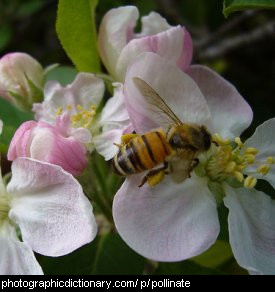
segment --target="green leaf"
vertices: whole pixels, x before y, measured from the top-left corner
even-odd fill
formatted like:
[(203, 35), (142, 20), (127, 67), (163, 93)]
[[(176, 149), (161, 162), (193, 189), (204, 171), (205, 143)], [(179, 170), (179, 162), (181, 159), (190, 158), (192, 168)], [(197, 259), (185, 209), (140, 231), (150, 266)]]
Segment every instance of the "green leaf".
[(135, 253), (122, 241), (118, 235), (112, 234), (105, 235), (98, 235), (94, 241), (65, 256), (59, 257), (54, 257), (36, 256), (45, 274), (55, 275), (60, 274), (82, 275), (97, 274), (105, 275), (110, 274), (118, 275), (135, 274), (141, 274), (144, 269), (145, 259)]
[(99, 73), (100, 71), (100, 64), (97, 49), (97, 43), (95, 21), (95, 10), (98, 0), (59, 0), (57, 16), (56, 28), (58, 36), (64, 49), (79, 71)]
[(0, 29), (0, 49), (1, 51), (6, 48), (10, 41), (12, 37), (12, 29), (10, 25), (8, 24), (1, 24)]
[(195, 263), (188, 260), (186, 260), (186, 261), (174, 263), (160, 263), (158, 267), (153, 274), (158, 275), (219, 275), (223, 273), (215, 269), (207, 268)]
[(137, 275), (143, 273), (145, 263), (145, 259), (137, 254), (125, 244), (119, 236), (114, 234), (109, 234), (101, 237), (98, 247), (97, 253), (92, 270), (92, 274), (101, 275), (106, 275), (110, 274), (117, 275)]
[(226, 18), (227, 16), (233, 12), (242, 10), (251, 9), (275, 9), (275, 0), (224, 0), (224, 3), (223, 12)]
[(207, 251), (200, 255), (193, 258), (192, 259), (194, 262), (202, 266), (210, 268), (215, 268), (219, 267), (230, 260), (233, 256), (230, 245), (227, 242), (223, 241), (217, 240), (215, 244), (210, 247)]
[(25, 121), (34, 119), (33, 118), (33, 114), (29, 112), (25, 112), (18, 109), (14, 106), (5, 100), (0, 97), (0, 118), (3, 122), (3, 131), (1, 136), (0, 137), (0, 151), (2, 152), (6, 152), (8, 148), (10, 141), (18, 127)]
[(77, 74), (77, 70), (73, 67), (67, 66), (59, 66), (47, 72), (46, 77), (46, 81), (57, 81), (63, 86), (72, 83), (75, 78)]

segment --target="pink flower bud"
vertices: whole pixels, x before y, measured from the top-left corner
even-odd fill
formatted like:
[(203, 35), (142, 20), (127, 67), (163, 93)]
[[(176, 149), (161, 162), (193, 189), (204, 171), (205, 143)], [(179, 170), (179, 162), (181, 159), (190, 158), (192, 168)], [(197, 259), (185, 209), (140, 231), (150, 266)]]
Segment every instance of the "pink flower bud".
[(87, 163), (86, 150), (85, 146), (73, 137), (62, 135), (60, 129), (55, 126), (43, 122), (27, 121), (18, 128), (11, 142), (8, 152), (8, 159), (12, 161), (19, 157), (30, 157), (38, 160), (43, 161), (61, 166), (65, 170), (73, 175), (79, 175), (84, 169)]
[(14, 104), (19, 107), (26, 109), (31, 109), (33, 103), (41, 100), (43, 96), (42, 90), (44, 85), (44, 72), (42, 67), (39, 62), (38, 62), (28, 54), (17, 52), (19, 53), (10, 53), (3, 56), (0, 60), (0, 96)]

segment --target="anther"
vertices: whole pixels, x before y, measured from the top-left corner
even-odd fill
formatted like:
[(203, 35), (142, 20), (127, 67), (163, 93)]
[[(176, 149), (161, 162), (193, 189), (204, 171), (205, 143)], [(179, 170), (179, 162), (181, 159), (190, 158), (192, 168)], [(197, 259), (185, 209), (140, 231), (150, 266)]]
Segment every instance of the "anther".
[(267, 158), (267, 162), (270, 164), (274, 164), (275, 162), (275, 161), (274, 157), (270, 157), (272, 156), (268, 157)]
[(235, 141), (235, 142), (238, 146), (240, 148), (244, 147), (243, 146), (243, 144), (240, 138), (241, 137), (236, 137), (234, 141)]
[(249, 147), (245, 149), (245, 154), (251, 154), (255, 155), (258, 154), (259, 150), (253, 147)]
[(230, 161), (226, 166), (224, 171), (227, 173), (232, 173), (235, 169), (236, 167), (236, 163), (234, 161)]
[(255, 155), (253, 154), (245, 154), (244, 157), (245, 161), (249, 164), (253, 164), (255, 160)]
[(234, 171), (233, 174), (238, 181), (241, 182), (244, 180), (244, 177), (242, 173), (238, 171)]
[(263, 164), (259, 166), (257, 170), (257, 172), (263, 174), (261, 175), (266, 175), (269, 171), (270, 170), (270, 166), (266, 164)]
[(251, 176), (247, 176), (244, 181), (244, 187), (250, 189), (254, 188), (257, 182), (257, 179)]

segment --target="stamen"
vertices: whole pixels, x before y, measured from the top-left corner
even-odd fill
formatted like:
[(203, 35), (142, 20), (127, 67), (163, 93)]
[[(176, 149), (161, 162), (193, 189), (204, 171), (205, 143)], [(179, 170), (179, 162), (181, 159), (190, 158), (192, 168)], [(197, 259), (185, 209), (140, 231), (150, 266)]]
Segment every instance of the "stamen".
[(270, 166), (266, 164), (263, 164), (259, 166), (257, 170), (257, 172), (263, 174), (261, 175), (266, 175), (269, 171), (270, 170)]
[(244, 157), (245, 161), (249, 164), (253, 164), (255, 160), (255, 155), (253, 154), (248, 154), (244, 155)]
[(233, 174), (236, 179), (240, 182), (242, 182), (244, 179), (244, 177), (242, 173), (238, 171), (234, 171)]
[(245, 154), (251, 154), (255, 155), (258, 154), (259, 150), (253, 147), (249, 147), (245, 149)]
[(243, 144), (240, 138), (241, 137), (236, 137), (235, 140), (236, 145), (237, 144), (239, 148), (242, 148), (243, 146)]
[(237, 165), (234, 161), (230, 161), (225, 168), (225, 170), (224, 171), (228, 173), (232, 173), (235, 169)]
[(61, 115), (63, 111), (62, 107), (59, 107), (56, 112), (56, 115), (59, 116)]
[(217, 133), (215, 133), (212, 138), (213, 141), (217, 143), (217, 144), (223, 146), (221, 145), (226, 145), (230, 144), (230, 140), (228, 139), (222, 139), (222, 137)]
[(257, 180), (257, 179), (251, 176), (247, 176), (244, 182), (244, 187), (250, 189), (254, 188), (256, 186)]
[(275, 161), (274, 157), (270, 157), (272, 156), (268, 157), (267, 158), (267, 162), (270, 164), (274, 164), (275, 162)]

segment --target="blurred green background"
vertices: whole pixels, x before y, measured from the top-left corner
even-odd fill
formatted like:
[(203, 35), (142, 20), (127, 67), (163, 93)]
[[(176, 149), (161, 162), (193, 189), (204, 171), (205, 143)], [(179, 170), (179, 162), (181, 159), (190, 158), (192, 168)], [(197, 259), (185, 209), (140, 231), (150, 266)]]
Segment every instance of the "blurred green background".
[[(194, 43), (194, 56), (193, 63), (205, 64), (217, 71), (234, 84), (251, 106), (254, 112), (254, 120), (252, 126), (244, 133), (244, 137), (248, 137), (253, 133), (256, 126), (268, 119), (275, 116), (275, 21), (275, 12), (266, 10), (237, 12), (225, 19), (222, 13), (223, 0), (149, 0), (123, 1), (99, 0), (96, 15), (97, 27), (103, 16), (109, 9), (120, 6), (133, 4), (138, 7), (141, 15), (145, 15), (153, 10), (158, 12), (167, 19), (171, 25), (183, 24), (191, 33)], [(231, 273), (241, 274), (247, 272), (239, 268), (232, 256), (229, 246), (226, 242), (228, 238), (226, 222), (227, 212), (224, 208), (220, 208), (219, 213), (222, 224), (222, 228), (218, 243), (213, 246), (210, 250), (198, 258), (180, 263), (162, 264), (147, 261), (129, 249), (126, 245), (117, 235), (113, 234), (98, 236), (94, 242), (67, 256), (56, 259), (37, 256), (45, 272), (49, 274), (100, 274), (139, 274), (143, 273), (170, 274), (208, 274)], [(10, 52), (21, 51), (30, 54), (45, 66), (54, 63), (72, 66), (71, 62), (61, 47), (55, 31), (56, 15), (58, 0), (0, 0), (0, 56)], [(6, 113), (12, 119), (16, 119), (16, 110), (11, 106)], [(20, 115), (16, 123), (19, 124), (29, 117)], [(258, 185), (270, 193), (273, 191), (266, 185)], [(137, 30), (141, 27), (139, 22)]]

